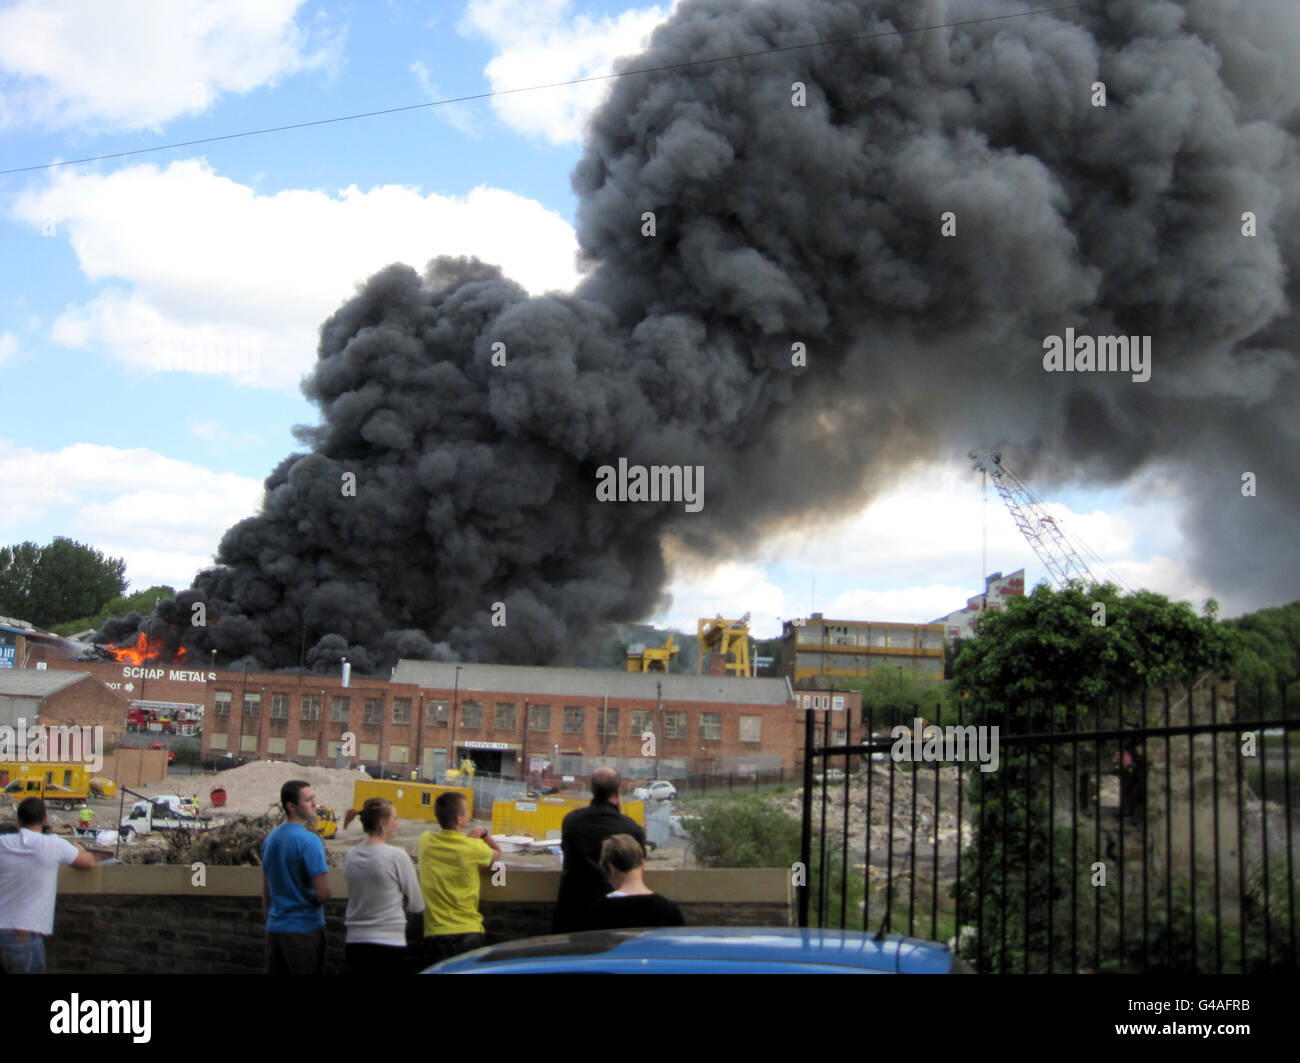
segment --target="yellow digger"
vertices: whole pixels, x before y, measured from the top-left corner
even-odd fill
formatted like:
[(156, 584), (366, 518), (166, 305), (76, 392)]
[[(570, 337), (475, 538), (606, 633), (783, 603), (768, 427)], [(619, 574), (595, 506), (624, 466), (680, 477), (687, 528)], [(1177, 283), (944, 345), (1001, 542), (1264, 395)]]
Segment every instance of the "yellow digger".
[(333, 838), (336, 834), (338, 829), (338, 820), (332, 808), (328, 807), (317, 807), (317, 819), (313, 830), (323, 839)]

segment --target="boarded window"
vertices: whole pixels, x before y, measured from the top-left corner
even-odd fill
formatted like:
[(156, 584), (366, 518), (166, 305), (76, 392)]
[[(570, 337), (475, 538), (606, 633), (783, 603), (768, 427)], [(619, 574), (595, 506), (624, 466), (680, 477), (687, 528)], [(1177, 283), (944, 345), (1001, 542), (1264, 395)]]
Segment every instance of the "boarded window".
[(758, 716), (749, 716), (743, 715), (739, 717), (740, 729), (740, 742), (760, 743), (762, 739), (762, 718)]
[(283, 737), (270, 737), (268, 741), (267, 749), (268, 755), (285, 755), (287, 748), (287, 740)]
[(297, 754), (300, 756), (314, 757), (316, 755), (317, 741), (313, 739), (299, 739), (297, 743)]

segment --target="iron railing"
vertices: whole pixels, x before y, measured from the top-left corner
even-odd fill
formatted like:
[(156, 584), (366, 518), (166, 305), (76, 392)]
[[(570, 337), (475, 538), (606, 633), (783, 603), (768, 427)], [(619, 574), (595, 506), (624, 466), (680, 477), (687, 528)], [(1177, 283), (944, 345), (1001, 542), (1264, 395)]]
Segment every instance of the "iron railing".
[[(948, 941), (976, 970), (1001, 972), (1134, 971), (1236, 972), (1296, 969), (1296, 838), (1300, 809), (1290, 759), (1300, 720), (1288, 718), (1285, 689), (1271, 719), (1264, 718), (1264, 691), (1254, 700), (1235, 687), (1199, 684), (1178, 698), (1168, 690), (1067, 711), (1029, 702), (984, 713), (958, 709), (957, 728), (997, 729), (998, 768), (985, 772), (971, 757), (918, 762), (892, 755), (899, 738), (879, 736), (873, 713), (865, 721), (868, 740), (858, 745), (817, 744), (818, 734), (829, 735), (830, 711), (812, 710), (806, 716), (801, 853), (804, 876), (797, 877), (799, 925), (888, 930)], [(881, 730), (912, 723), (909, 714), (895, 711), (879, 722)], [(926, 725), (921, 744), (935, 737)]]

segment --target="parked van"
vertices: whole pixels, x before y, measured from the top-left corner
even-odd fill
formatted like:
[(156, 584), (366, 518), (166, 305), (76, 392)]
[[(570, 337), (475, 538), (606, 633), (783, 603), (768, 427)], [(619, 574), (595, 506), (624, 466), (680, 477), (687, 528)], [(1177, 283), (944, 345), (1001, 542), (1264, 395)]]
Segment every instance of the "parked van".
[(40, 797), (49, 803), (67, 808), (75, 808), (84, 805), (89, 795), (90, 772), (87, 765), (78, 763), (51, 763), (0, 762), (0, 784), (6, 797), (15, 804), (33, 796)]

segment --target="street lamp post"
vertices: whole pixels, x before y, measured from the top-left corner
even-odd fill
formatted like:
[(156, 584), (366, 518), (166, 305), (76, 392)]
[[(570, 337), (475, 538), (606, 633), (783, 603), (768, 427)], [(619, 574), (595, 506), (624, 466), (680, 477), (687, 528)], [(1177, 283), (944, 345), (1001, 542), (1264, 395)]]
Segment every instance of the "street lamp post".
[(459, 762), (455, 742), (455, 736), (458, 713), (458, 693), (459, 675), (462, 665), (455, 666), (454, 693), (451, 728), (451, 738), (449, 754), (449, 762), (455, 765), (455, 770), (459, 771)]

